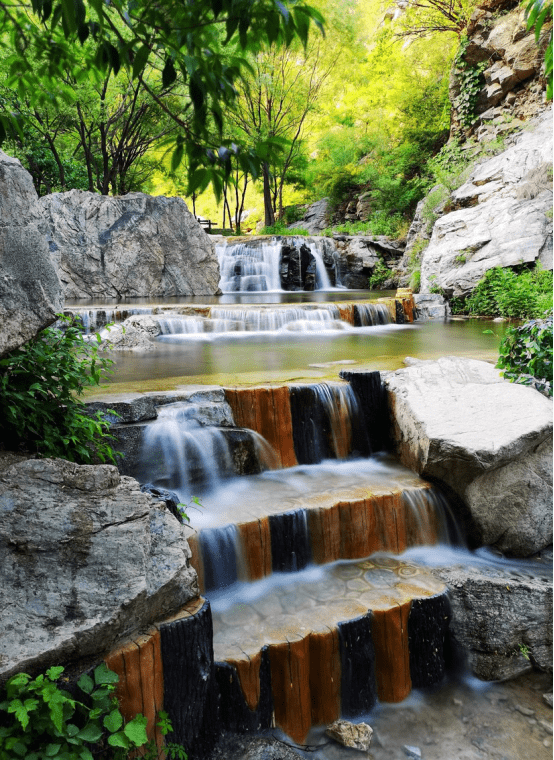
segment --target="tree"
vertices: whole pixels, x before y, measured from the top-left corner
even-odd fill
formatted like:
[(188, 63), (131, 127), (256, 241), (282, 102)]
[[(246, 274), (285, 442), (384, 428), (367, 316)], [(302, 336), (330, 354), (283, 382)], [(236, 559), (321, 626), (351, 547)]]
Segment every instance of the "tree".
[[(173, 167), (178, 167), (186, 151), (190, 194), (212, 183), (218, 195), (231, 170), (230, 157), (232, 150), (244, 166), (259, 173), (262, 157), (257, 153), (214, 142), (208, 124), (215, 123), (218, 134), (222, 134), (225, 110), (234, 102), (237, 84), (249, 69), (247, 54), (254, 54), (267, 44), (290, 45), (296, 38), (306, 45), (311, 22), (322, 28), (323, 19), (316, 10), (296, 0), (192, 0), (186, 3), (176, 0), (155, 3), (139, 0), (132, 4), (119, 0), (106, 3), (101, 0), (0, 0), (0, 45), (10, 57), (10, 82), (22, 100), (28, 98), (33, 109), (54, 102), (75, 100), (71, 88), (60, 87), (60, 81), (70, 71), (78, 85), (91, 78), (97, 80), (111, 70), (116, 77), (121, 69), (126, 70), (133, 81), (139, 80), (156, 103), (179, 128), (176, 134)], [(143, 76), (148, 65), (159, 69), (162, 88), (168, 88), (178, 80), (186, 89), (186, 101), (174, 109)], [(0, 116), (0, 140), (5, 138), (9, 128), (20, 130), (24, 115), (4, 109)], [(272, 149), (271, 141), (266, 141), (265, 151)]]

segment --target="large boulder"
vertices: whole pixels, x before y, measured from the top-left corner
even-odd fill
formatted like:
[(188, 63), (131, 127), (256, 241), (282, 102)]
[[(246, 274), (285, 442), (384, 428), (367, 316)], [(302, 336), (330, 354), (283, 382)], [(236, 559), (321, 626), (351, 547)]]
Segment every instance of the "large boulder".
[(503, 552), (517, 556), (529, 556), (552, 543), (552, 402), (533, 389), (504, 381), (498, 370), (485, 362), (455, 357), (447, 357), (434, 361), (416, 361), (410, 366), (392, 373), (385, 378), (393, 420), (392, 428), (393, 438), (402, 462), (425, 478), (442, 485), (452, 497), (474, 545), (493, 545)]
[(63, 303), (60, 281), (49, 255), (44, 216), (31, 177), (17, 160), (0, 151), (0, 356), (20, 346), (36, 335), (40, 330), (54, 322), (57, 314), (62, 311)]
[(112, 648), (125, 637), (160, 618), (173, 613), (198, 594), (196, 573), (189, 565), (190, 552), (183, 528), (163, 504), (141, 491), (137, 481), (120, 475), (113, 465), (79, 465), (62, 460), (31, 460), (5, 455), (0, 460), (0, 538), (2, 633), (0, 641), (0, 679), (22, 670), (33, 670), (102, 653)]
[(552, 219), (546, 215), (552, 208), (552, 157), (553, 153), (552, 112), (550, 108), (538, 119), (535, 130), (521, 132), (508, 149), (476, 167), (465, 184), (451, 194), (450, 203), (451, 212), (444, 215), (435, 222), (429, 246), (423, 252), (421, 268), (421, 292), (430, 292), (432, 288), (440, 288), (449, 296), (464, 295), (473, 290), (488, 269), (540, 262), (545, 268), (552, 269)]
[(540, 575), (540, 565), (532, 575), (524, 569), (484, 564), (476, 567), (462, 567), (440, 568), (433, 572), (448, 585), (452, 616), (450, 624), (450, 632), (459, 648), (463, 652), (474, 675), (483, 680), (504, 680), (518, 676), (535, 668), (552, 672), (552, 579), (547, 573)]
[(71, 299), (96, 297), (111, 298), (148, 296), (161, 297), (180, 295), (208, 295), (217, 293), (219, 288), (219, 266), (212, 241), (180, 198), (153, 197), (138, 192), (114, 198), (77, 190), (46, 196), (40, 200), (48, 221), (50, 250), (58, 268), (66, 297)]

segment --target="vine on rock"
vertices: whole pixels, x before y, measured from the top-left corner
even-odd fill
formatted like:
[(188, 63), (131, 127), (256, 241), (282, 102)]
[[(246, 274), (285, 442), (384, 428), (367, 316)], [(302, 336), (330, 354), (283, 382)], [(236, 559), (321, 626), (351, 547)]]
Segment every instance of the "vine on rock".
[(455, 74), (459, 81), (461, 90), (456, 102), (457, 109), (460, 121), (465, 128), (469, 129), (477, 122), (477, 115), (475, 111), (479, 94), (485, 82), (483, 74), (488, 65), (486, 61), (471, 66), (465, 59), (465, 54), (470, 41), (466, 38), (462, 38), (459, 48), (454, 61)]

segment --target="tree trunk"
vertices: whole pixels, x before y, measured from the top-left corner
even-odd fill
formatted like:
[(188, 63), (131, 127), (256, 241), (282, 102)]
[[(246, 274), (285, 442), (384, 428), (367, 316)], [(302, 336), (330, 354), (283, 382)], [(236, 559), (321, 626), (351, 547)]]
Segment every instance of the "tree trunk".
[(268, 162), (263, 162), (263, 184), (264, 206), (264, 223), (266, 227), (274, 226), (275, 222), (275, 217), (273, 208), (270, 176), (270, 172)]

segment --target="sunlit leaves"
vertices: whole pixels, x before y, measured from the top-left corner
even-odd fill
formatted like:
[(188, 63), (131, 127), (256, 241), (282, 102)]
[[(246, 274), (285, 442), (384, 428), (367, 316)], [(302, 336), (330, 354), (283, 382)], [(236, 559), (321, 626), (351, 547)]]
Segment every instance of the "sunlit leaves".
[[(525, 3), (528, 29), (534, 29), (536, 42), (539, 42), (543, 26), (545, 22), (552, 19), (553, 4), (551, 0), (530, 0)], [(553, 33), (550, 29), (549, 39), (545, 53), (545, 76), (547, 80), (547, 99), (552, 99), (553, 95)]]

